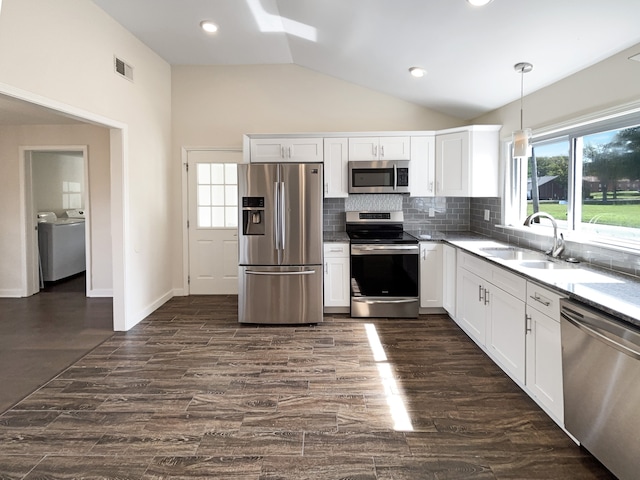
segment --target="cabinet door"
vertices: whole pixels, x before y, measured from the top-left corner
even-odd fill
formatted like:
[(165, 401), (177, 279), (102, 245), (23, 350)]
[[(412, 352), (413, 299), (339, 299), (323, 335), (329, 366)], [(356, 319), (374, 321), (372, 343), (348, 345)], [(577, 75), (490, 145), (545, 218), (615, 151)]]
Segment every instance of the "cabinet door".
[(507, 373), (524, 385), (525, 379), (525, 303), (521, 300), (488, 283), (488, 296), (487, 345), (488, 351), (495, 361), (499, 363)]
[(443, 245), (442, 251), (443, 255), (443, 306), (452, 318), (456, 317), (456, 253), (456, 249), (448, 245)]
[(411, 137), (410, 142), (411, 155), (410, 168), (410, 196), (417, 197), (431, 197), (435, 195), (435, 140), (433, 136), (425, 136), (423, 137)]
[(333, 258), (329, 257), (324, 259), (324, 307), (347, 307), (350, 305), (349, 272), (349, 257), (337, 258)]
[(285, 157), (285, 149), (288, 147), (286, 139), (276, 138), (271, 139), (250, 139), (250, 162), (281, 162)]
[(349, 151), (349, 155), (348, 159), (351, 161), (358, 160), (369, 161), (378, 159), (379, 137), (355, 137), (348, 139)]
[(457, 294), (456, 321), (460, 327), (464, 330), (481, 345), (485, 346), (486, 330), (486, 309), (484, 303), (484, 281), (479, 277), (463, 268), (458, 268), (457, 275)]
[(345, 138), (324, 138), (324, 179), (325, 183), (324, 190), (324, 194), (325, 198), (335, 198), (348, 197), (348, 140)]
[(410, 160), (411, 156), (410, 147), (410, 141), (409, 137), (380, 137), (379, 141), (378, 156), (379, 160)]
[(457, 132), (436, 136), (436, 192), (438, 196), (469, 196), (469, 132)]
[(268, 139), (261, 138), (250, 140), (250, 162), (294, 162), (321, 163), (323, 160), (323, 138), (272, 138)]
[(323, 163), (323, 138), (293, 138), (288, 140), (286, 149), (285, 150), (285, 157), (284, 161), (290, 162)]
[(529, 392), (539, 400), (557, 420), (561, 426), (564, 422), (563, 393), (562, 364), (561, 339), (560, 323), (535, 309), (527, 307), (528, 321), (528, 330), (526, 338), (526, 385)]
[(436, 243), (424, 242), (420, 242), (420, 307), (425, 308), (442, 308), (442, 245)]

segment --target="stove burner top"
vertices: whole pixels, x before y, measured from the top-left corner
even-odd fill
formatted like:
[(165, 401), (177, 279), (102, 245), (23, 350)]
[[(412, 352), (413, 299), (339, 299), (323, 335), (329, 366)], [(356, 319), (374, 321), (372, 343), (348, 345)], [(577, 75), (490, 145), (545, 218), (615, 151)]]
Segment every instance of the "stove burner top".
[(353, 244), (412, 244), (419, 243), (417, 239), (403, 230), (402, 220), (403, 220), (402, 212), (347, 212), (347, 218), (346, 231), (350, 239)]

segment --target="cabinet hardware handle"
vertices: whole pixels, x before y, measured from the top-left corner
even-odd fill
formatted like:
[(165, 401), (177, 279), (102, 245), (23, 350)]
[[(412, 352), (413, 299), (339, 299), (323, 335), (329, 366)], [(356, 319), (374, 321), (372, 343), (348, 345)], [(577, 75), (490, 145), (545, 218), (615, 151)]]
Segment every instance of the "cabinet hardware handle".
[(324, 269), (326, 274), (328, 274), (328, 264), (329, 263), (325, 262), (325, 269)]
[(479, 285), (479, 297), (478, 301), (483, 301), (482, 291), (483, 289), (481, 285)]
[(489, 295), (490, 293), (488, 289), (485, 289), (484, 300), (484, 305), (488, 305), (489, 303)]
[(378, 148), (377, 145), (373, 145), (373, 156), (376, 157), (377, 157), (378, 154), (377, 151)]
[(532, 331), (531, 324), (532, 319), (531, 315), (527, 314), (525, 314), (525, 334), (529, 333)]
[(289, 158), (292, 158), (292, 148), (290, 145), (288, 148), (289, 154)]
[(532, 295), (529, 297), (547, 307), (551, 305), (551, 302), (549, 301), (542, 300), (542, 299), (536, 292), (535, 296)]
[(381, 155), (379, 156), (384, 157), (384, 145), (381, 145), (380, 149), (381, 151)]
[(432, 192), (433, 192), (434, 183), (435, 182), (431, 181), (429, 187), (429, 191)]

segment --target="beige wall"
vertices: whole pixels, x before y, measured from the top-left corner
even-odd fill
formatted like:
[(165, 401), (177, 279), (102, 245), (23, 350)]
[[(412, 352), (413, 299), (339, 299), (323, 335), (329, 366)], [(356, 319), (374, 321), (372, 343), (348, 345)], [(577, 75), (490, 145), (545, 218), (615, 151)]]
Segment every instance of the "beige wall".
[[(112, 133), (110, 176), (112, 181), (110, 236), (113, 240), (112, 258), (115, 328), (121, 330), (129, 328), (172, 296), (172, 269), (170, 260), (179, 246), (171, 245), (171, 228), (167, 214), (175, 179), (171, 177), (171, 71), (169, 65), (124, 29), (89, 0), (3, 0), (0, 20), (0, 93), (23, 98), (116, 128)], [(5, 182), (19, 184), (15, 158), (17, 151), (0, 160), (0, 177)], [(113, 55), (118, 55), (134, 67), (134, 81), (130, 82), (113, 73)], [(19, 224), (8, 222), (12, 237), (18, 235)]]
[[(609, 58), (554, 84), (524, 97), (524, 127), (535, 129), (556, 124), (627, 103), (640, 101), (640, 62), (627, 60), (629, 56), (640, 53), (640, 44)], [(519, 100), (473, 120), (474, 123), (494, 123), (503, 125), (502, 133), (503, 137), (510, 136), (512, 131), (519, 129), (520, 123), (520, 102)], [(535, 64), (534, 70), (525, 75), (524, 82), (526, 92), (527, 77), (535, 75)], [(520, 81), (514, 72), (514, 82)]]
[[(366, 131), (430, 130), (460, 126), (461, 120), (295, 65), (230, 66), (176, 66), (172, 67), (173, 175), (178, 180), (181, 176), (181, 148), (199, 146), (242, 148), (242, 135), (248, 133), (351, 132)], [(181, 184), (176, 182), (173, 197), (176, 201), (171, 216), (176, 219), (172, 242), (182, 245), (182, 225)], [(183, 257), (177, 255), (174, 262), (174, 286), (182, 288)]]
[[(65, 146), (87, 146), (88, 153), (89, 201), (90, 210), (91, 242), (92, 262), (91, 266), (92, 276), (89, 283), (91, 295), (102, 296), (111, 294), (112, 290), (111, 227), (109, 129), (88, 125), (50, 125), (48, 126), (8, 126), (0, 128), (0, 170), (2, 181), (0, 192), (0, 204), (4, 205), (4, 218), (11, 218), (12, 223), (18, 224), (21, 206), (20, 167), (19, 150), (21, 146), (35, 149)], [(3, 228), (0, 237), (0, 291), (9, 296), (15, 292), (20, 283), (22, 273), (21, 252), (22, 233), (16, 228)]]

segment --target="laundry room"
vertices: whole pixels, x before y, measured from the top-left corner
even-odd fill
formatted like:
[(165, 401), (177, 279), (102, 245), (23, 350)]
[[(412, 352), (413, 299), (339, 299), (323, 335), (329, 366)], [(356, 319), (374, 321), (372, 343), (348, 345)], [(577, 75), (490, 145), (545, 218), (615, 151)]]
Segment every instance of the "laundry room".
[(31, 157), (33, 196), (33, 203), (38, 219), (38, 240), (40, 283), (42, 289), (44, 282), (57, 282), (80, 274), (86, 271), (85, 222), (85, 184), (84, 157), (82, 151), (33, 151)]

